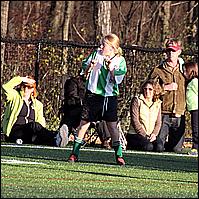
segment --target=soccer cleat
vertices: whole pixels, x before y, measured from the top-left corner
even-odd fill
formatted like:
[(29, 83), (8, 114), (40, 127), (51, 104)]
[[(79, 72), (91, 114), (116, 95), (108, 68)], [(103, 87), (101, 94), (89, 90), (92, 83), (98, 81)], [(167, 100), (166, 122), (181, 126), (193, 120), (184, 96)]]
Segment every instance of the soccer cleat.
[(73, 154), (72, 153), (68, 159), (68, 162), (77, 162), (78, 161), (78, 157), (75, 155)]
[(57, 132), (56, 141), (56, 145), (59, 147), (65, 147), (68, 143), (69, 140), (68, 135), (68, 126), (65, 124), (63, 124), (60, 129), (58, 133)]
[(117, 157), (116, 161), (118, 165), (123, 166), (125, 165), (125, 161), (124, 161), (123, 157)]

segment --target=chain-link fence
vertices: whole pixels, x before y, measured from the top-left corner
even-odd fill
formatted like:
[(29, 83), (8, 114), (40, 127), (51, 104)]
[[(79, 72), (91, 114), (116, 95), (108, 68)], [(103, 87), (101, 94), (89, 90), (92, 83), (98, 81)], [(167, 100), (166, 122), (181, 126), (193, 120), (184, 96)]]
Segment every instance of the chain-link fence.
[[(38, 98), (44, 105), (44, 112), (47, 123), (47, 127), (50, 129), (57, 129), (60, 121), (59, 110), (63, 96), (63, 90), (64, 80), (68, 77), (77, 75), (81, 66), (82, 61), (93, 49), (97, 48), (98, 44), (83, 44), (66, 41), (55, 41), (33, 40), (19, 40), (7, 39), (1, 38), (1, 55), (3, 58), (1, 64), (1, 85), (17, 75), (23, 76), (30, 75), (34, 76), (38, 84)], [(125, 78), (120, 87), (120, 95), (118, 99), (119, 100), (118, 113), (120, 117), (122, 128), (125, 134), (130, 124), (130, 101), (133, 95), (135, 95), (139, 90), (140, 84), (147, 76), (150, 70), (159, 63), (164, 56), (164, 50), (161, 48), (143, 48), (136, 46), (122, 46), (123, 51), (127, 64), (127, 73)], [(183, 52), (181, 57), (187, 60), (192, 60), (197, 61), (198, 59), (197, 53), (189, 52)], [(5, 99), (3, 95), (1, 95), (1, 120), (3, 116)]]

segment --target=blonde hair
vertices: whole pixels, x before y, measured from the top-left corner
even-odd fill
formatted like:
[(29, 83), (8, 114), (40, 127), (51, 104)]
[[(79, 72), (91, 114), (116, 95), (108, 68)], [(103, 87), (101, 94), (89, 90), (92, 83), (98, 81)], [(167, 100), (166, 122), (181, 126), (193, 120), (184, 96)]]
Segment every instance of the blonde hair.
[(120, 57), (122, 54), (122, 50), (120, 46), (120, 40), (118, 36), (115, 34), (111, 33), (106, 35), (102, 38), (101, 43), (104, 44), (102, 43), (107, 43), (109, 45), (114, 48), (115, 52), (116, 55), (117, 53)]

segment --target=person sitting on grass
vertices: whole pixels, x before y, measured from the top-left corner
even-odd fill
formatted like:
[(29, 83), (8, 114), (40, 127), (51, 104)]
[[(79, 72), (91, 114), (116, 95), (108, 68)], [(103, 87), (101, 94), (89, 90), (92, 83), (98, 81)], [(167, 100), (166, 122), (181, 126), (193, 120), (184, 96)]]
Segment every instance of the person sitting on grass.
[(68, 142), (68, 130), (67, 125), (64, 124), (58, 131), (51, 131), (45, 128), (46, 123), (43, 114), (43, 105), (37, 98), (36, 83), (34, 79), (30, 76), (23, 77), (19, 76), (16, 76), (6, 83), (2, 85), (2, 89), (6, 97), (6, 107), (2, 124), (2, 128), (5, 135), (5, 141), (8, 142), (22, 144), (33, 144), (53, 146), (61, 147), (65, 147)]
[(127, 149), (130, 149), (146, 151), (158, 151), (157, 144), (162, 141), (156, 136), (160, 133), (159, 132), (161, 127), (161, 105), (162, 101), (159, 98), (159, 94), (157, 94), (157, 92), (155, 88), (155, 82), (152, 80), (146, 80), (141, 87), (141, 94), (132, 98), (131, 105), (130, 114), (131, 112), (131, 124), (128, 132), (126, 136), (127, 144)]

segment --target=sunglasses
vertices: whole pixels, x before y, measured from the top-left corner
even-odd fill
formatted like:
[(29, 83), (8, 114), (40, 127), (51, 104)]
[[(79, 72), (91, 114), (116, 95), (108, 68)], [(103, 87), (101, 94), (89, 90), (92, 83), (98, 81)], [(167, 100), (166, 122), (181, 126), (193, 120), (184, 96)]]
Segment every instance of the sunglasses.
[(172, 52), (176, 52), (176, 50), (170, 49), (166, 49), (167, 54), (168, 53)]
[(147, 90), (152, 91), (154, 89), (152, 88), (144, 88), (144, 90)]

